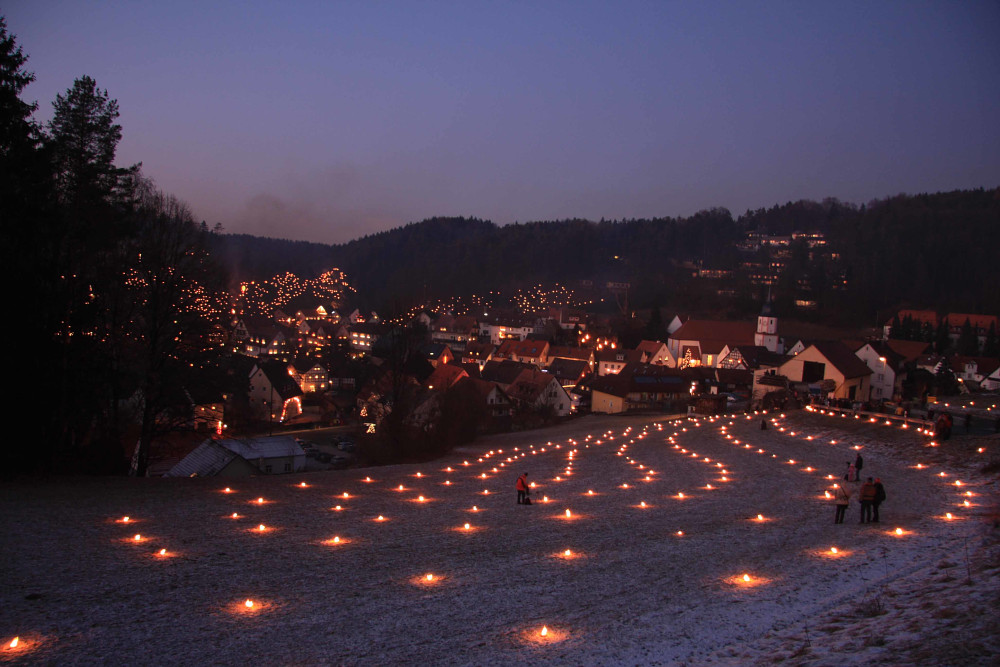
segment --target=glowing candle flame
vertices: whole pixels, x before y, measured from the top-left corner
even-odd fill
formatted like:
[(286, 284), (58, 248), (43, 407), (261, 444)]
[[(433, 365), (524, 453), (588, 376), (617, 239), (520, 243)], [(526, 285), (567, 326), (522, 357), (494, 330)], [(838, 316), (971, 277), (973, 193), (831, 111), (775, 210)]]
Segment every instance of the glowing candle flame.
[(896, 528), (895, 530), (895, 534), (898, 536), (902, 535), (903, 533), (902, 529), (900, 528)]
[(565, 515), (568, 519), (569, 518), (571, 517), (571, 513), (569, 509), (566, 509), (565, 511)]
[(307, 487), (307, 483), (303, 481), (304, 482), (301, 482), (299, 486), (302, 487)]
[(260, 524), (257, 529), (261, 532), (263, 532), (267, 529), (266, 528), (264, 524)]
[(165, 556), (167, 552), (165, 548), (161, 548), (160, 552), (159, 550), (159, 555), (164, 556)]
[(124, 522), (122, 523), (127, 523), (130, 521), (130, 517), (128, 516), (124, 516), (122, 520)]
[(543, 502), (549, 502), (549, 500), (547, 496), (543, 496)]
[(403, 491), (404, 489), (404, 487), (401, 483), (398, 488), (399, 491)]
[(226, 487), (224, 490), (225, 493), (231, 493), (232, 491), (230, 487)]
[(239, 517), (238, 513), (235, 512), (231, 515), (233, 519), (235, 519)]
[(473, 512), (478, 511), (478, 508), (475, 504), (472, 509)]
[(385, 519), (383, 515), (379, 515), (376, 520), (379, 521), (384, 521)]
[(564, 553), (565, 556), (568, 557), (572, 555), (572, 553), (570, 549), (566, 549)]
[(679, 530), (675, 533), (679, 536), (683, 536), (684, 535), (683, 531)]
[(748, 574), (744, 574), (742, 578), (743, 578), (743, 581), (749, 583), (750, 581), (750, 577)]
[(646, 505), (645, 501), (641, 501), (640, 504), (641, 507), (646, 507)]
[(417, 497), (419, 502), (424, 502), (425, 500), (425, 498), (421, 495)]
[(342, 495), (342, 497), (346, 499), (350, 497), (348, 492), (344, 492)]
[(762, 514), (758, 514), (757, 516), (757, 520), (759, 521), (763, 521), (764, 519), (763, 515)]
[(342, 506), (340, 505), (336, 505), (334, 508), (335, 511), (340, 511), (342, 510)]
[(426, 576), (426, 580), (429, 581), (433, 581), (434, 577), (434, 575), (429, 573)]
[(594, 495), (594, 491), (592, 490), (588, 490), (588, 495)]
[(253, 608), (254, 604), (253, 600), (247, 599), (244, 604), (247, 609), (249, 609)]
[(470, 530), (471, 527), (469, 523), (465, 523), (464, 525), (464, 529), (466, 530)]
[(547, 636), (548, 632), (548, 630), (547, 626), (543, 626), (543, 627), (540, 633), (542, 637), (543, 637)]
[(948, 512), (947, 514), (946, 512), (946, 518), (950, 521), (953, 517), (952, 513)]
[(259, 505), (264, 503), (264, 499), (261, 497), (259, 497), (257, 501)]
[(830, 550), (831, 554), (838, 554), (838, 550), (836, 547), (832, 547)]
[(17, 647), (19, 643), (19, 635), (18, 637), (14, 637), (12, 641), (9, 643), (9, 647), (13, 649)]
[(136, 534), (133, 539), (135, 540), (133, 541), (141, 541), (141, 539), (142, 539), (140, 534)]
[(366, 475), (365, 482), (370, 482), (372, 481), (370, 477), (371, 476), (367, 476)]
[(335, 544), (339, 544), (341, 540), (339, 536), (335, 536), (333, 539), (333, 541)]

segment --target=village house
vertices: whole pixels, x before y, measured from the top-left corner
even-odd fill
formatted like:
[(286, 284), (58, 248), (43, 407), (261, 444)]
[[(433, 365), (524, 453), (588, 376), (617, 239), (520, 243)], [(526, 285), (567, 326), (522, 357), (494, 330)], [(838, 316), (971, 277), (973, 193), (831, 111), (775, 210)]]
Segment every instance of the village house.
[(522, 371), (506, 390), (507, 394), (520, 410), (530, 409), (543, 411), (550, 410), (554, 416), (562, 417), (570, 414), (572, 409), (572, 400), (557, 378), (546, 372), (530, 368)]
[(312, 393), (326, 391), (329, 385), (329, 379), (327, 369), (319, 362), (313, 359), (305, 358), (298, 358), (288, 366), (288, 372), (304, 393)]
[(995, 335), (999, 334), (997, 317), (991, 315), (956, 313), (949, 313), (944, 319), (948, 328), (948, 333), (952, 346), (957, 346), (964, 327), (968, 323), (977, 340), (978, 350), (983, 351), (986, 341), (991, 331)]
[(460, 360), (462, 364), (476, 364), (481, 371), (492, 358), (496, 350), (495, 346), (488, 342), (484, 342), (470, 341), (460, 355)]
[(386, 327), (378, 323), (360, 323), (349, 326), (350, 336), (350, 348), (355, 356), (363, 356), (371, 353), (373, 347), (386, 333)]
[(812, 344), (796, 356), (788, 359), (778, 370), (778, 374), (787, 378), (791, 382), (804, 384), (810, 392), (832, 399), (866, 402), (870, 397), (870, 381), (872, 370), (844, 344), (838, 341), (825, 341)]
[(643, 363), (646, 357), (644, 352), (640, 350), (630, 350), (617, 348), (607, 348), (601, 349), (595, 352), (595, 360), (598, 376), (612, 375), (620, 372), (629, 364), (636, 364)]
[(282, 422), (302, 414), (301, 398), (303, 393), (298, 385), (290, 375), (286, 364), (273, 361), (262, 360), (253, 366), (249, 378), (249, 404), (252, 412), (266, 420)]
[(519, 362), (527, 363), (540, 367), (547, 366), (549, 345), (548, 341), (540, 341), (529, 339), (519, 341), (509, 339), (504, 341), (494, 355), (497, 359), (508, 359)]
[(610, 414), (618, 414), (633, 410), (655, 410), (663, 412), (684, 411), (688, 400), (691, 394), (692, 382), (698, 383), (697, 379), (690, 373), (667, 367), (636, 363), (630, 363), (618, 373), (595, 378), (590, 382), (591, 396), (591, 411), (595, 413)]
[(559, 359), (577, 361), (584, 361), (592, 371), (594, 367), (594, 352), (593, 348), (587, 347), (555, 346), (554, 345), (549, 347), (548, 356), (550, 365)]
[(669, 348), (666, 343), (659, 341), (642, 340), (636, 348), (636, 349), (644, 354), (644, 363), (655, 365), (667, 366), (672, 368), (677, 366), (677, 360), (670, 352)]
[(455, 359), (455, 355), (447, 344), (439, 342), (432, 342), (421, 349), (422, 354), (432, 366), (445, 365), (452, 363)]
[(469, 343), (475, 341), (478, 331), (478, 324), (475, 317), (468, 315), (454, 316), (449, 313), (445, 313), (439, 317), (428, 327), (431, 333), (432, 342), (447, 344), (452, 351), (461, 353)]
[(244, 477), (260, 474), (277, 474), (299, 472), (305, 469), (306, 460), (305, 453), (292, 436), (271, 436), (245, 439), (208, 439), (163, 475), (169, 477), (206, 477), (210, 476), (229, 477)]
[(748, 322), (737, 322), (690, 319), (670, 335), (667, 342), (669, 351), (675, 360), (678, 367), (686, 367), (703, 365), (713, 367), (717, 365), (724, 348), (742, 345), (755, 345), (756, 324)]

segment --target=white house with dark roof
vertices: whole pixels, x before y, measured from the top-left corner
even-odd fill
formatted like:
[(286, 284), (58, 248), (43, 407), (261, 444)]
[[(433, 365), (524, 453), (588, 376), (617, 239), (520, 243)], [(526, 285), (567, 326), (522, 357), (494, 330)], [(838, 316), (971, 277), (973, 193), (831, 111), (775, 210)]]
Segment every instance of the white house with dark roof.
[(306, 454), (292, 436), (270, 436), (258, 438), (236, 439), (209, 439), (205, 441), (167, 472), (164, 476), (171, 477), (213, 476), (230, 477), (244, 477), (256, 474), (277, 474), (299, 472), (306, 468)]

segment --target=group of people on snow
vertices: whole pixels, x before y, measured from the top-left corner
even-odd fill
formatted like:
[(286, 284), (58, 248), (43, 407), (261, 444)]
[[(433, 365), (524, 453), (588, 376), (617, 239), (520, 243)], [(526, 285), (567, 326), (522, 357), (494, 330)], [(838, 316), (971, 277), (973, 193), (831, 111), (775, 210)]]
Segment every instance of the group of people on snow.
[(839, 524), (843, 522), (852, 497), (857, 494), (860, 504), (860, 524), (880, 522), (879, 513), (879, 507), (886, 499), (886, 492), (880, 478), (868, 477), (866, 481), (858, 485), (861, 480), (861, 471), (865, 462), (859, 452), (854, 462), (848, 462), (848, 467), (842, 482), (835, 485), (834, 502), (836, 508), (835, 523)]

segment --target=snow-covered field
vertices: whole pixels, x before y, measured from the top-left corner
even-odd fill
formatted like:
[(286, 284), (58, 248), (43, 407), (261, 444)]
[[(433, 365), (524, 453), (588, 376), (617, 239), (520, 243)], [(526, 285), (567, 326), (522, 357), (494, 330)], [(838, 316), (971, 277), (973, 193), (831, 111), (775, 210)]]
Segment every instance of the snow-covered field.
[[(955, 664), (995, 664), (1000, 650), (1000, 539), (997, 526), (997, 475), (979, 472), (1000, 450), (1000, 440), (962, 436), (935, 448), (913, 430), (798, 411), (761, 432), (759, 417), (658, 424), (654, 418), (588, 417), (555, 429), (493, 437), (432, 464), (246, 479), (76, 479), (9, 483), (0, 488), (0, 661), (57, 664), (455, 664)], [(857, 504), (851, 506), (846, 524), (836, 525), (824, 491), (853, 458), (860, 444), (866, 475), (881, 476), (887, 491), (881, 524), (859, 525)], [(514, 481), (524, 471), (536, 484), (531, 507), (515, 505)]]

